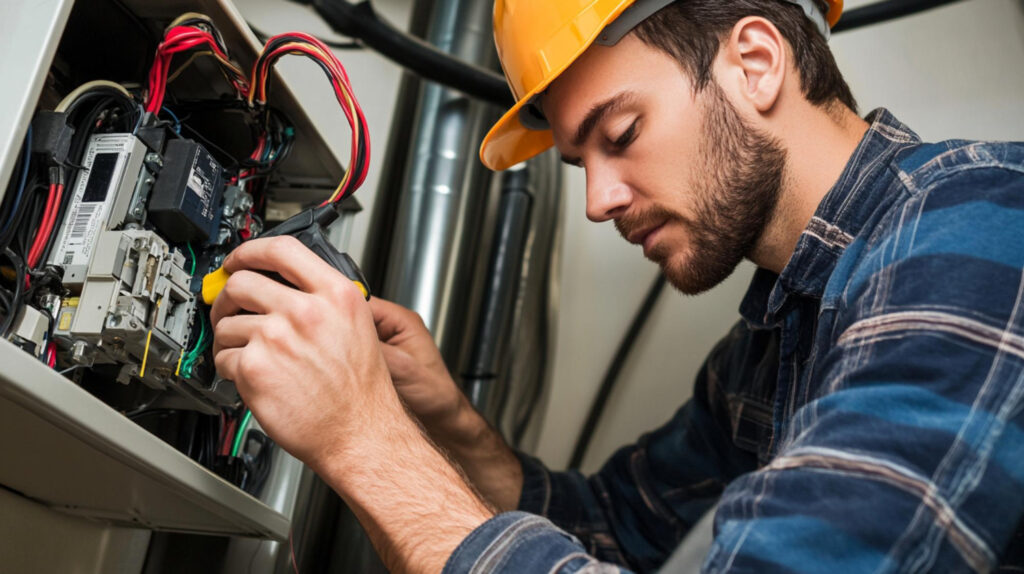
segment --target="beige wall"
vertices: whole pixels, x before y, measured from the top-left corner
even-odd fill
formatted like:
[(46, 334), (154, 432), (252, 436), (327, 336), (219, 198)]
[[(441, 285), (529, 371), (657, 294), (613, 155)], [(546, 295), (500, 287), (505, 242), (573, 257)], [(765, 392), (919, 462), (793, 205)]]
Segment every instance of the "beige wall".
[[(1019, 0), (972, 0), (896, 22), (836, 36), (831, 44), (864, 112), (883, 104), (929, 139), (956, 137), (1024, 140), (1024, 8)], [(545, 413), (538, 455), (554, 467), (565, 466), (588, 405), (606, 367), (657, 269), (636, 248), (626, 244), (609, 224), (593, 224), (584, 219), (584, 183), (581, 169), (567, 170), (567, 207), (554, 387)], [(613, 396), (584, 467), (592, 470), (616, 448), (666, 420), (689, 395), (693, 376), (711, 346), (737, 318), (736, 309), (753, 269), (748, 263), (718, 289), (694, 299), (667, 291), (624, 372), (621, 386)], [(370, 52), (339, 52), (367, 115), (375, 150), (384, 150), (399, 74), (395, 67)], [(288, 77), (310, 88), (299, 95), (315, 119), (338, 124), (327, 133), (330, 144), (345, 151), (347, 130), (319, 70), (307, 62), (282, 62)], [(279, 0), (237, 0), (243, 13), (267, 33), (296, 29), (327, 31), (303, 6)], [(379, 11), (398, 25), (408, 20), (407, 0), (373, 0)], [(378, 152), (359, 198), (369, 209), (383, 164)], [(361, 253), (368, 216), (358, 217), (352, 239), (352, 252)], [(846, 0), (850, 9), (869, 3), (864, 0)]]

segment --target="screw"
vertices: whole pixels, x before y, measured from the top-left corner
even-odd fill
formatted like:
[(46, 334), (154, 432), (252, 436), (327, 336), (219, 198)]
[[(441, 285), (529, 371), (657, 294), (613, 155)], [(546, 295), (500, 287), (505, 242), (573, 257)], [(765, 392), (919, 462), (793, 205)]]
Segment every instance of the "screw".
[(77, 340), (72, 345), (72, 360), (77, 363), (83, 363), (88, 346), (85, 341)]

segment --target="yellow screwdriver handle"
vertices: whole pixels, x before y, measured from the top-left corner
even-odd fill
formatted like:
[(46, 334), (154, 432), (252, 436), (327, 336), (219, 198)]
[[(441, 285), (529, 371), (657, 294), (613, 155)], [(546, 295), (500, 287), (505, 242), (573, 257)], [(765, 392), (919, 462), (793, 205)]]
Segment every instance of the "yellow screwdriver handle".
[(201, 291), (203, 300), (207, 305), (212, 305), (216, 298), (225, 286), (230, 275), (223, 267), (219, 267), (218, 269), (208, 274), (203, 278)]
[[(216, 298), (224, 288), (230, 275), (227, 271), (221, 267), (216, 270), (206, 275), (203, 279), (201, 292), (203, 300), (207, 305), (212, 305)], [(363, 280), (352, 279), (355, 284), (360, 290), (364, 297), (368, 300), (370, 296), (369, 291)]]

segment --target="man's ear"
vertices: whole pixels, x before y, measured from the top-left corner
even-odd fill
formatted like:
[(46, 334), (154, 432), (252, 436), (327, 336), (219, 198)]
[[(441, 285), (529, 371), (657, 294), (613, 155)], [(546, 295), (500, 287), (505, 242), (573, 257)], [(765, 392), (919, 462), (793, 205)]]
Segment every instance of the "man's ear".
[(722, 49), (728, 71), (726, 76), (736, 82), (732, 88), (757, 111), (763, 113), (770, 111), (778, 99), (785, 79), (789, 56), (784, 38), (776, 27), (769, 21), (760, 17), (748, 17), (737, 22)]

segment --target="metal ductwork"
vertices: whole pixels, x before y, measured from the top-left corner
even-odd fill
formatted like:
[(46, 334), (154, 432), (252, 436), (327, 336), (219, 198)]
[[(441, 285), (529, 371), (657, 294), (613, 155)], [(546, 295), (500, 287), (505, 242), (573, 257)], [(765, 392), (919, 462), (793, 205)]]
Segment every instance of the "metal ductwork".
[(564, 201), (560, 189), (560, 167), (556, 154), (548, 152), (529, 162), (518, 165), (500, 175), (497, 212), (491, 227), (494, 232), (482, 282), (475, 329), (471, 333), (462, 374), (463, 388), (475, 406), (513, 445), (520, 446), (527, 424), (541, 402), (550, 364), (547, 358), (552, 335), (554, 310), (557, 302), (557, 256), (559, 241), (559, 227)]
[[(384, 280), (378, 290), (381, 296), (410, 308), (419, 313), (432, 333), (450, 366), (457, 360), (467, 319), (465, 302), (471, 297), (471, 279), (487, 203), (492, 175), (477, 161), (477, 149), (487, 130), (499, 115), (499, 109), (435, 84), (426, 84), (421, 87), (410, 143), (410, 153), (404, 166), (405, 178), (399, 189), (380, 191), (398, 194), (399, 200)], [(427, 37), (429, 43), (464, 60), (486, 67), (492, 67), (497, 63), (491, 32), (491, 10), (488, 3), (474, 0), (438, 0), (435, 4)]]
[[(501, 174), (493, 174), (477, 160), (479, 143), (503, 110), (457, 91), (405, 74), (401, 85), (384, 159), (385, 168), (376, 197), (362, 266), (377, 295), (417, 311), (433, 334), (451, 373), (460, 380), (477, 409), (515, 445), (526, 446), (537, 438), (525, 432), (534, 413), (540, 412), (546, 395), (554, 309), (557, 296), (557, 253), (562, 207), (560, 165), (553, 151)], [(474, 0), (419, 0), (413, 7), (413, 29), (435, 47), (480, 68), (499, 70), (492, 38), (491, 3)], [(314, 546), (325, 537), (310, 538), (310, 546), (300, 550), (300, 562), (323, 566), (322, 572), (343, 564), (358, 564), (361, 572), (383, 572), (383, 568), (351, 513), (319, 483), (320, 494), (312, 504), (319, 508), (320, 525), (306, 524), (306, 533), (328, 528), (333, 544)]]

